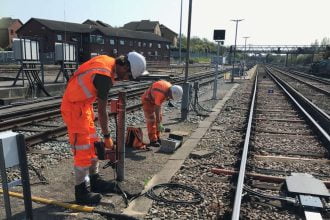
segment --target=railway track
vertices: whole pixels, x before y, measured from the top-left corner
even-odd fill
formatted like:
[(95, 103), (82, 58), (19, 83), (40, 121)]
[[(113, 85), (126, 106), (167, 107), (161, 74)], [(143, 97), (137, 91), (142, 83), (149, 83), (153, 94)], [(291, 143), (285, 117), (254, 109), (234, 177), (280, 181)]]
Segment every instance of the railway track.
[[(33, 108), (24, 109), (20, 111), (8, 111), (9, 109), (5, 113), (0, 115), (0, 131), (11, 130), (22, 133), (22, 132), (26, 134), (26, 142), (28, 146), (31, 146), (48, 140), (55, 139), (66, 134), (66, 126), (62, 122), (60, 115), (60, 104), (61, 98), (57, 99), (52, 99), (47, 105), (41, 106), (38, 104)], [(117, 97), (119, 90), (126, 89), (128, 99), (134, 99), (141, 96), (141, 95), (150, 84), (152, 82), (143, 82), (139, 84), (127, 85), (114, 88), (109, 98)], [(200, 80), (204, 80), (201, 85), (207, 84), (213, 80), (213, 71), (207, 71), (191, 76), (189, 80), (195, 81)], [(127, 107), (127, 112), (133, 112), (141, 108), (141, 104), (134, 104)], [(179, 84), (184, 81), (180, 78), (175, 78), (171, 82)], [(109, 114), (110, 118), (115, 114)], [(47, 122), (52, 121), (52, 124)]]
[[(232, 219), (253, 219), (257, 216), (261, 216), (266, 219), (276, 217), (282, 219), (295, 219), (300, 218), (315, 219), (311, 216), (321, 219), (329, 217), (329, 208), (328, 204), (330, 195), (326, 187), (330, 187), (329, 181), (330, 177), (328, 164), (330, 140), (329, 134), (322, 129), (309, 113), (309, 109), (304, 109), (293, 97), (277, 80), (268, 69), (260, 69), (257, 80), (251, 106), (240, 167), (233, 209)], [(313, 202), (306, 205), (308, 199), (320, 202), (317, 208)], [(320, 184), (320, 188), (315, 184), (318, 180)], [(246, 193), (243, 200), (243, 192)]]
[[(312, 175), (330, 188), (329, 161), (329, 151), (330, 141), (328, 133), (322, 130), (321, 126), (317, 126), (316, 119), (311, 116), (305, 116), (302, 112), (309, 112), (312, 107), (302, 108), (296, 107), (282, 88), (274, 82), (275, 77), (270, 77), (267, 70), (260, 67), (256, 85), (244, 84), (226, 104), (216, 120), (199, 142), (195, 150), (209, 152), (202, 157), (188, 157), (182, 166), (170, 181), (193, 186), (204, 194), (204, 203), (188, 206), (172, 206), (159, 202), (155, 202), (146, 219), (151, 219), (155, 217), (179, 219), (187, 217), (194, 219), (310, 219), (311, 214), (319, 219), (329, 219), (329, 193), (324, 185), (319, 197), (314, 190), (319, 186), (314, 182), (306, 185), (302, 180)], [(307, 199), (314, 199), (321, 202), (322, 207), (314, 208), (305, 204), (302, 207), (304, 197), (295, 192), (288, 191), (285, 182), (289, 178), (302, 177), (297, 185), (303, 185), (302, 189), (311, 190), (303, 195), (307, 195)], [(190, 199), (190, 197), (179, 192), (165, 190), (161, 195), (170, 198)], [(291, 176), (295, 173), (305, 173), (297, 176)], [(313, 191), (315, 197), (310, 197), (310, 191)]]
[(280, 78), (285, 81), (295, 89), (304, 95), (308, 99), (321, 109), (328, 115), (330, 114), (330, 83), (326, 80), (316, 79), (313, 77), (305, 77), (307, 76), (302, 74), (298, 75), (285, 71), (275, 68), (270, 67), (269, 70), (273, 72)]

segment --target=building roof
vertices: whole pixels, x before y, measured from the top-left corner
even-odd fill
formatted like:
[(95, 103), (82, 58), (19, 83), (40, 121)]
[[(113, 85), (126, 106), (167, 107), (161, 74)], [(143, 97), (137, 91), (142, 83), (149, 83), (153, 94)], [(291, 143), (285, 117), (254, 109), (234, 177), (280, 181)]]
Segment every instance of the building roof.
[(161, 30), (165, 30), (164, 29), (172, 33), (173, 35), (178, 36), (178, 34), (167, 27), (165, 25), (161, 24), (160, 27)]
[[(120, 37), (145, 40), (152, 40), (156, 41), (171, 42), (166, 39), (157, 35), (152, 33), (139, 31), (135, 31), (119, 28), (107, 27), (87, 24), (83, 24), (67, 22), (50, 20), (35, 18), (31, 18), (25, 25), (32, 20), (34, 20), (40, 23), (46, 27), (51, 30), (62, 31), (72, 32), (85, 33), (91, 33), (96, 31), (100, 31), (102, 33), (107, 36)], [(87, 19), (84, 23), (88, 21)]]
[(0, 19), (0, 29), (8, 29), (9, 26), (16, 21), (20, 22), (22, 26), (24, 24), (18, 19), (13, 19), (10, 17), (3, 17), (1, 18)]
[(90, 32), (95, 29), (94, 25), (92, 28), (91, 26), (87, 24), (83, 24), (67, 22), (51, 20), (36, 18), (31, 18), (26, 24), (32, 20), (34, 20), (40, 23), (46, 27), (51, 30), (61, 31), (76, 32), (82, 33), (86, 33)]
[(86, 21), (81, 24), (89, 24), (97, 26), (106, 27), (112, 27), (112, 26), (102, 21), (98, 20), (94, 21), (94, 20), (87, 19)]
[(160, 24), (159, 23), (158, 21), (143, 20), (139, 21), (130, 22), (124, 25), (123, 28), (132, 30), (143, 31), (154, 31), (155, 27)]
[(105, 35), (110, 36), (128, 38), (134, 39), (149, 40), (166, 42), (170, 42), (170, 41), (160, 36), (153, 33), (140, 31), (135, 31), (122, 28), (112, 28), (98, 27), (98, 30), (102, 32)]

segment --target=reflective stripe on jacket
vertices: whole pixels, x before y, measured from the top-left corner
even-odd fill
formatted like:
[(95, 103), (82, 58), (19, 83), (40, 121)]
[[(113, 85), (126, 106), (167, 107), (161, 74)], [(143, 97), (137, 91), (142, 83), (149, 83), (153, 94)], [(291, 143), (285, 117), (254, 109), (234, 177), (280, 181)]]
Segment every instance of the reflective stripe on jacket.
[(101, 55), (97, 56), (82, 64), (74, 74), (72, 78), (69, 81), (67, 87), (63, 96), (63, 100), (70, 102), (76, 102), (93, 103), (95, 100), (97, 95), (97, 91), (93, 83), (94, 78), (95, 74), (99, 74), (104, 75), (110, 77), (114, 84), (115, 68), (115, 59), (111, 57), (105, 55)]

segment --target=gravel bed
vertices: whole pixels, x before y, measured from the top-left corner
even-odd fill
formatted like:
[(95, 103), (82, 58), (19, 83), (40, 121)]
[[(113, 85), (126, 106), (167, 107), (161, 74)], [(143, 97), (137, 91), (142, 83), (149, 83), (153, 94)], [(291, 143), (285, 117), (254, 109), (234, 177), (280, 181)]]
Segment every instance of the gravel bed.
[(284, 162), (274, 161), (262, 161), (254, 159), (253, 158), (251, 165), (257, 167), (262, 168), (266, 168), (267, 170), (282, 171), (288, 173), (288, 174), (296, 172), (301, 173), (308, 173), (318, 178), (325, 180), (329, 180), (330, 176), (330, 169), (329, 165), (330, 164), (311, 161), (299, 161), (297, 160)]
[[(304, 95), (307, 98), (311, 101), (316, 105), (322, 109), (329, 114), (330, 114), (330, 97), (323, 94), (317, 91), (309, 86), (289, 77), (279, 73), (276, 74), (280, 74), (280, 77), (284, 79), (287, 82), (294, 88)], [(303, 80), (305, 81), (309, 80), (304, 78)], [(329, 91), (329, 88), (330, 86), (327, 86)]]
[[(266, 77), (262, 77), (263, 71), (259, 69), (260, 79), (259, 83), (264, 85), (263, 90), (259, 90), (257, 101), (257, 109), (267, 109), (268, 111), (258, 111), (258, 117), (271, 120), (257, 120), (255, 124), (255, 132), (252, 138), (252, 143), (254, 152), (250, 155), (262, 154), (260, 155), (268, 155), (267, 151), (273, 150), (279, 152), (283, 151), (284, 156), (287, 151), (291, 152), (312, 153), (326, 154), (324, 147), (310, 129), (310, 127), (302, 122), (296, 122), (270, 121), (273, 119), (281, 119), (294, 120), (301, 119), (298, 114), (293, 112), (294, 109), (285, 97), (282, 98), (282, 92)], [(248, 166), (250, 171), (262, 174), (284, 177), (289, 175), (293, 172), (307, 173), (311, 174), (320, 179), (324, 180), (328, 180), (330, 175), (328, 175), (330, 169), (328, 164), (314, 161), (288, 160), (284, 161), (269, 160), (262, 160), (252, 156), (248, 161)], [(241, 214), (243, 219), (300, 219), (300, 217), (286, 206), (283, 208), (280, 204), (274, 205), (275, 201), (270, 201), (252, 196), (248, 196), (245, 202), (242, 203)], [(253, 190), (272, 195), (279, 195), (279, 191), (264, 190), (266, 189), (259, 190), (253, 186)], [(305, 136), (280, 134), (281, 132), (296, 133), (308, 133), (311, 135)], [(275, 97), (265, 91), (267, 87), (273, 89), (273, 94), (276, 94)], [(284, 111), (275, 113), (270, 111), (278, 108), (279, 105)], [(264, 132), (274, 132), (274, 135), (267, 134)], [(296, 155), (293, 157), (307, 157), (300, 155)]]
[(303, 137), (303, 136), (289, 137), (282, 135), (263, 135), (262, 133), (258, 133), (254, 138), (253, 145), (255, 151), (260, 152), (265, 151), (274, 150), (285, 153), (288, 149), (288, 145), (291, 152), (307, 152), (326, 155), (327, 151), (323, 146), (321, 142), (313, 136), (309, 138)]
[[(172, 177), (171, 182), (180, 183), (194, 187), (203, 193), (205, 200), (201, 204), (187, 205), (177, 205), (165, 204), (161, 202), (154, 202), (153, 205), (145, 219), (223, 219), (230, 211), (230, 205), (232, 196), (231, 192), (232, 188), (229, 176), (218, 175), (211, 173), (211, 168), (225, 168), (232, 169), (237, 159), (237, 155), (240, 150), (239, 146), (242, 136), (240, 129), (244, 126), (246, 110), (242, 109), (238, 109), (234, 110), (234, 107), (247, 107), (249, 95), (246, 91), (250, 89), (250, 85), (242, 84), (227, 102), (220, 114), (204, 136), (200, 141), (194, 150), (210, 150), (212, 154), (203, 158), (187, 158), (179, 171)], [(165, 189), (161, 195), (171, 198), (189, 199), (189, 195), (184, 195), (181, 193), (170, 191)]]
[(247, 203), (243, 203), (241, 209), (241, 216), (244, 216), (244, 219), (253, 220), (259, 219), (270, 220), (297, 220), (297, 218), (294, 213), (289, 212), (285, 209), (275, 207), (267, 204), (267, 202), (261, 201), (259, 200), (261, 199), (252, 199)]

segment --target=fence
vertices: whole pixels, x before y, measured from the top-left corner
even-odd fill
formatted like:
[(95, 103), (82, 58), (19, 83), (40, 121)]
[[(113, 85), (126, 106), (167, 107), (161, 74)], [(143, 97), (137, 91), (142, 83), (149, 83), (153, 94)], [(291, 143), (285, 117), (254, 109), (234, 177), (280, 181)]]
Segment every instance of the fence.
[(0, 51), (0, 62), (1, 64), (5, 64), (16, 63), (15, 58), (14, 60), (14, 55), (13, 51)]
[[(18, 64), (18, 60), (17, 62), (14, 58), (14, 52), (12, 51), (0, 51), (0, 64)], [(41, 56), (43, 59), (43, 63), (46, 64), (55, 64), (55, 53), (53, 52), (49, 52), (47, 53), (42, 53)]]

